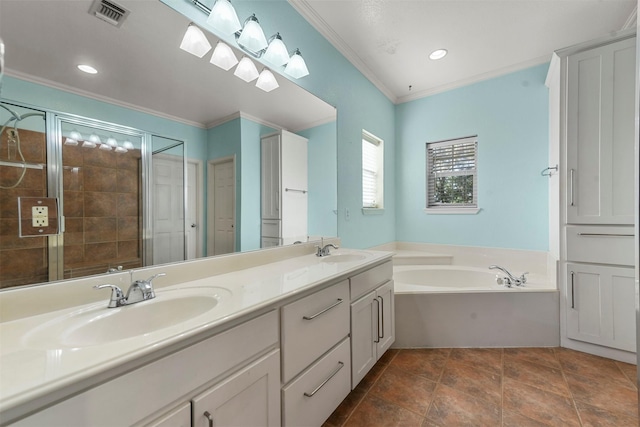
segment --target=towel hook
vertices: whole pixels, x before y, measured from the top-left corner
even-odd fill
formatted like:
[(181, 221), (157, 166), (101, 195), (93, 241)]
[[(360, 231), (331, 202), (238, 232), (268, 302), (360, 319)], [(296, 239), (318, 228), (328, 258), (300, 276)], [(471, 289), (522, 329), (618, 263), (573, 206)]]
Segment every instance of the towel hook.
[(555, 166), (551, 167), (551, 166), (546, 168), (541, 171), (541, 175), (550, 177), (553, 176), (553, 172), (550, 172), (553, 170), (557, 172), (558, 170), (558, 165), (556, 164)]

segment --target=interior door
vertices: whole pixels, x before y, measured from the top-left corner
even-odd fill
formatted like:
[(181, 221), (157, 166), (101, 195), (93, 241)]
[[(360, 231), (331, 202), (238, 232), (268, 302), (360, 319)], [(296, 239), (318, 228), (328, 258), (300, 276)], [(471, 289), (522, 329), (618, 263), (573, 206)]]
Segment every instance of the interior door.
[(199, 181), (198, 177), (199, 173), (199, 164), (194, 162), (189, 161), (187, 164), (187, 184), (186, 188), (187, 194), (187, 206), (186, 213), (187, 217), (186, 226), (186, 240), (187, 248), (186, 259), (194, 259), (199, 255), (198, 252), (200, 227), (199, 220), (199, 205), (198, 194), (200, 194)]
[(209, 198), (209, 212), (213, 212), (209, 228), (208, 255), (216, 255), (235, 252), (235, 166), (233, 158), (224, 161), (211, 163), (209, 185), (213, 190), (212, 197)]

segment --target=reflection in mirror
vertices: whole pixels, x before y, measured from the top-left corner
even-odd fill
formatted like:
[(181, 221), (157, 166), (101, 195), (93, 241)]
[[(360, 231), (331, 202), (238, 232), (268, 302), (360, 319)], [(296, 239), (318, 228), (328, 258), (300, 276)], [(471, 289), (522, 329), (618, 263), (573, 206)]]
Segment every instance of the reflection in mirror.
[[(118, 0), (118, 4), (131, 11), (122, 25), (116, 28), (88, 13), (90, 2), (70, 0), (39, 2), (4, 0), (0, 4), (0, 27), (7, 50), (1, 100), (21, 114), (30, 111), (25, 105), (47, 113), (48, 122), (34, 116), (15, 124), (23, 142), (31, 137), (28, 133), (37, 131), (39, 142), (24, 152), (26, 162), (37, 166), (27, 168), (19, 190), (39, 196), (58, 197), (67, 228), (59, 237), (20, 239), (14, 227), (17, 223), (17, 189), (0, 189), (0, 230), (0, 284), (0, 288), (97, 273), (121, 266), (128, 268), (236, 251), (259, 250), (263, 245), (261, 207), (261, 137), (286, 130), (307, 139), (307, 231), (297, 239), (337, 235), (336, 110), (278, 74), (279, 87), (268, 94), (209, 63), (209, 55), (199, 59), (178, 48), (189, 21), (159, 1)], [(18, 162), (10, 133), (3, 131), (0, 141), (0, 162)], [(115, 166), (127, 159), (131, 169), (117, 169), (89, 177), (87, 168), (109, 168), (95, 159), (113, 162), (107, 155), (116, 156)], [(0, 163), (0, 185), (12, 184), (25, 169)], [(82, 150), (93, 130), (104, 144), (97, 143), (87, 160)], [(75, 68), (80, 62), (93, 64), (99, 72), (89, 76)], [(83, 193), (83, 217), (76, 216), (78, 193)], [(0, 125), (11, 119), (11, 114), (0, 108)], [(226, 205), (215, 204), (215, 196), (226, 195)], [(29, 271), (29, 280), (16, 276), (20, 270)], [(53, 249), (65, 248), (64, 256), (56, 258)], [(106, 190), (113, 184), (118, 191), (115, 197)], [(123, 216), (113, 215), (113, 207), (127, 213)], [(111, 237), (109, 253), (104, 244), (107, 235)], [(79, 157), (82, 152), (83, 166), (73, 164)], [(213, 35), (206, 33), (212, 45), (217, 41)], [(54, 174), (60, 160), (61, 175)], [(89, 122), (85, 127), (73, 119)]]

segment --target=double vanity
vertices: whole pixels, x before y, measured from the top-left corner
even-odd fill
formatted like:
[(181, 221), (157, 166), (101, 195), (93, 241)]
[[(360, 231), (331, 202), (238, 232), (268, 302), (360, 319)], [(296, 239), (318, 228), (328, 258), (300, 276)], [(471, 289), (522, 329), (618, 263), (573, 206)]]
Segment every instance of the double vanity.
[[(85, 425), (212, 426), (235, 425), (286, 426), (320, 426), (395, 340), (391, 252), (335, 250), (329, 255), (317, 257), (312, 243), (162, 266), (16, 290), (0, 293), (0, 425)], [(108, 290), (93, 290), (93, 286), (108, 284), (126, 290), (131, 282), (144, 280), (157, 273), (167, 273), (153, 281), (155, 298), (111, 308)]]

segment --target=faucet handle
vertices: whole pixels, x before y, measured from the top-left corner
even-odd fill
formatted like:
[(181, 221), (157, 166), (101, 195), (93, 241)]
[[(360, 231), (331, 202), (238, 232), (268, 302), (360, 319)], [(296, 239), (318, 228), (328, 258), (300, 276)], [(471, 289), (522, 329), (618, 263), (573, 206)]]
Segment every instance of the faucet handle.
[(118, 307), (124, 299), (124, 294), (120, 287), (115, 285), (107, 284), (100, 285), (96, 285), (92, 288), (97, 289), (110, 288), (112, 292), (108, 306), (110, 308)]
[(166, 273), (162, 272), (154, 275), (145, 280), (145, 282), (147, 282), (151, 284), (152, 281), (158, 277), (161, 277), (166, 276)]
[(520, 278), (521, 283), (524, 284), (528, 281), (527, 280), (526, 275), (530, 273), (529, 272), (526, 272), (522, 273), (522, 274)]

